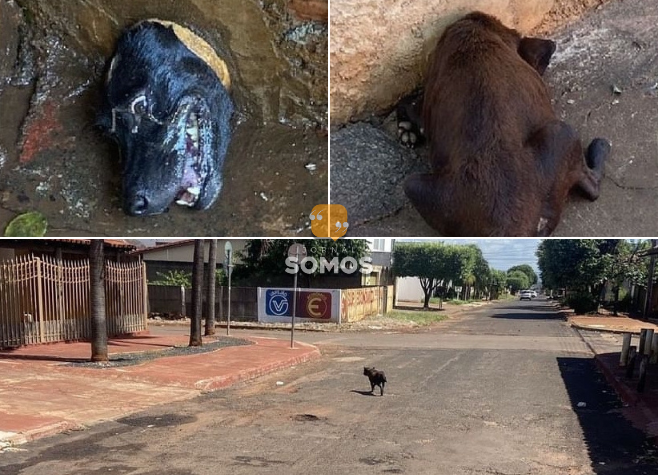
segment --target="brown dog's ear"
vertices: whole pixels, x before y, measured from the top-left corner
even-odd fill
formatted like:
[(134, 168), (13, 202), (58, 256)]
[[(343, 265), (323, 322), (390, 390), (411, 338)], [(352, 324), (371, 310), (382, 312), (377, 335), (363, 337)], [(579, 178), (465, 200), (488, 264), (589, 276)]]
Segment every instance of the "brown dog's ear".
[(519, 44), (518, 51), (519, 55), (537, 71), (541, 75), (543, 75), (556, 48), (555, 41), (529, 37), (523, 37)]

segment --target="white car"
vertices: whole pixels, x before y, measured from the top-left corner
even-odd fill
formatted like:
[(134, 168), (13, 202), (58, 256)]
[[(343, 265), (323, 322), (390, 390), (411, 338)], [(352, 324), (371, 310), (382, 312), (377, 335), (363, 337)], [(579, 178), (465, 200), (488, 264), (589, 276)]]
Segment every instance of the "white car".
[(532, 300), (533, 297), (532, 292), (533, 291), (527, 290), (524, 290), (520, 291), (520, 300)]
[(532, 298), (536, 298), (538, 297), (538, 293), (534, 290), (531, 290), (532, 296)]

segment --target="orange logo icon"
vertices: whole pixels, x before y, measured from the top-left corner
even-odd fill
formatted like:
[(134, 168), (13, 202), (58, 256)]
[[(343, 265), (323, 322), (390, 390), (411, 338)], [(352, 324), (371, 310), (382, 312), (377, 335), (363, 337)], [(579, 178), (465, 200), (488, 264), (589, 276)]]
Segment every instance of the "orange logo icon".
[(347, 219), (347, 211), (344, 206), (335, 204), (321, 204), (314, 207), (310, 215), (311, 225), (311, 230), (315, 236), (324, 238), (328, 237), (333, 239), (334, 241), (345, 235), (349, 226)]

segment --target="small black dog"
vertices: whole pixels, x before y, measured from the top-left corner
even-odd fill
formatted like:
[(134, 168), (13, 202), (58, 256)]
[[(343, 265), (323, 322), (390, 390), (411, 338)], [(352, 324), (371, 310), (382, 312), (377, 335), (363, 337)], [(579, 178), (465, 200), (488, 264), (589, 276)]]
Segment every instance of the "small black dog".
[(383, 396), (384, 392), (384, 387), (387, 380), (384, 372), (377, 370), (373, 367), (364, 367), (363, 375), (368, 376), (371, 386), (371, 393), (375, 393), (374, 392), (375, 385), (380, 387), (380, 396)]

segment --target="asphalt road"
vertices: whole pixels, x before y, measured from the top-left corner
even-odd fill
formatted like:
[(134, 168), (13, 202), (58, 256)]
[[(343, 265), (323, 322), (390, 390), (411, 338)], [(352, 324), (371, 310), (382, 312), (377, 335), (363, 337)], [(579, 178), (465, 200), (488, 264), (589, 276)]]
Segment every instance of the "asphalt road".
[[(0, 454), (0, 472), (4, 475), (60, 474), (65, 475), (111, 474), (174, 475), (231, 474), (332, 474), (359, 473), (554, 475), (615, 474), (654, 474), (658, 468), (658, 458), (643, 436), (618, 414), (619, 402), (595, 370), (591, 355), (576, 332), (568, 328), (546, 301), (520, 302), (514, 301), (481, 308), (459, 319), (442, 323), (430, 332), (411, 334), (371, 333), (300, 333), (299, 338), (320, 345), (325, 358), (226, 390), (163, 406), (116, 421), (98, 425), (86, 431), (57, 436), (21, 446), (26, 451)], [(370, 396), (368, 380), (361, 374), (364, 364), (384, 369), (389, 380), (384, 397)]]

